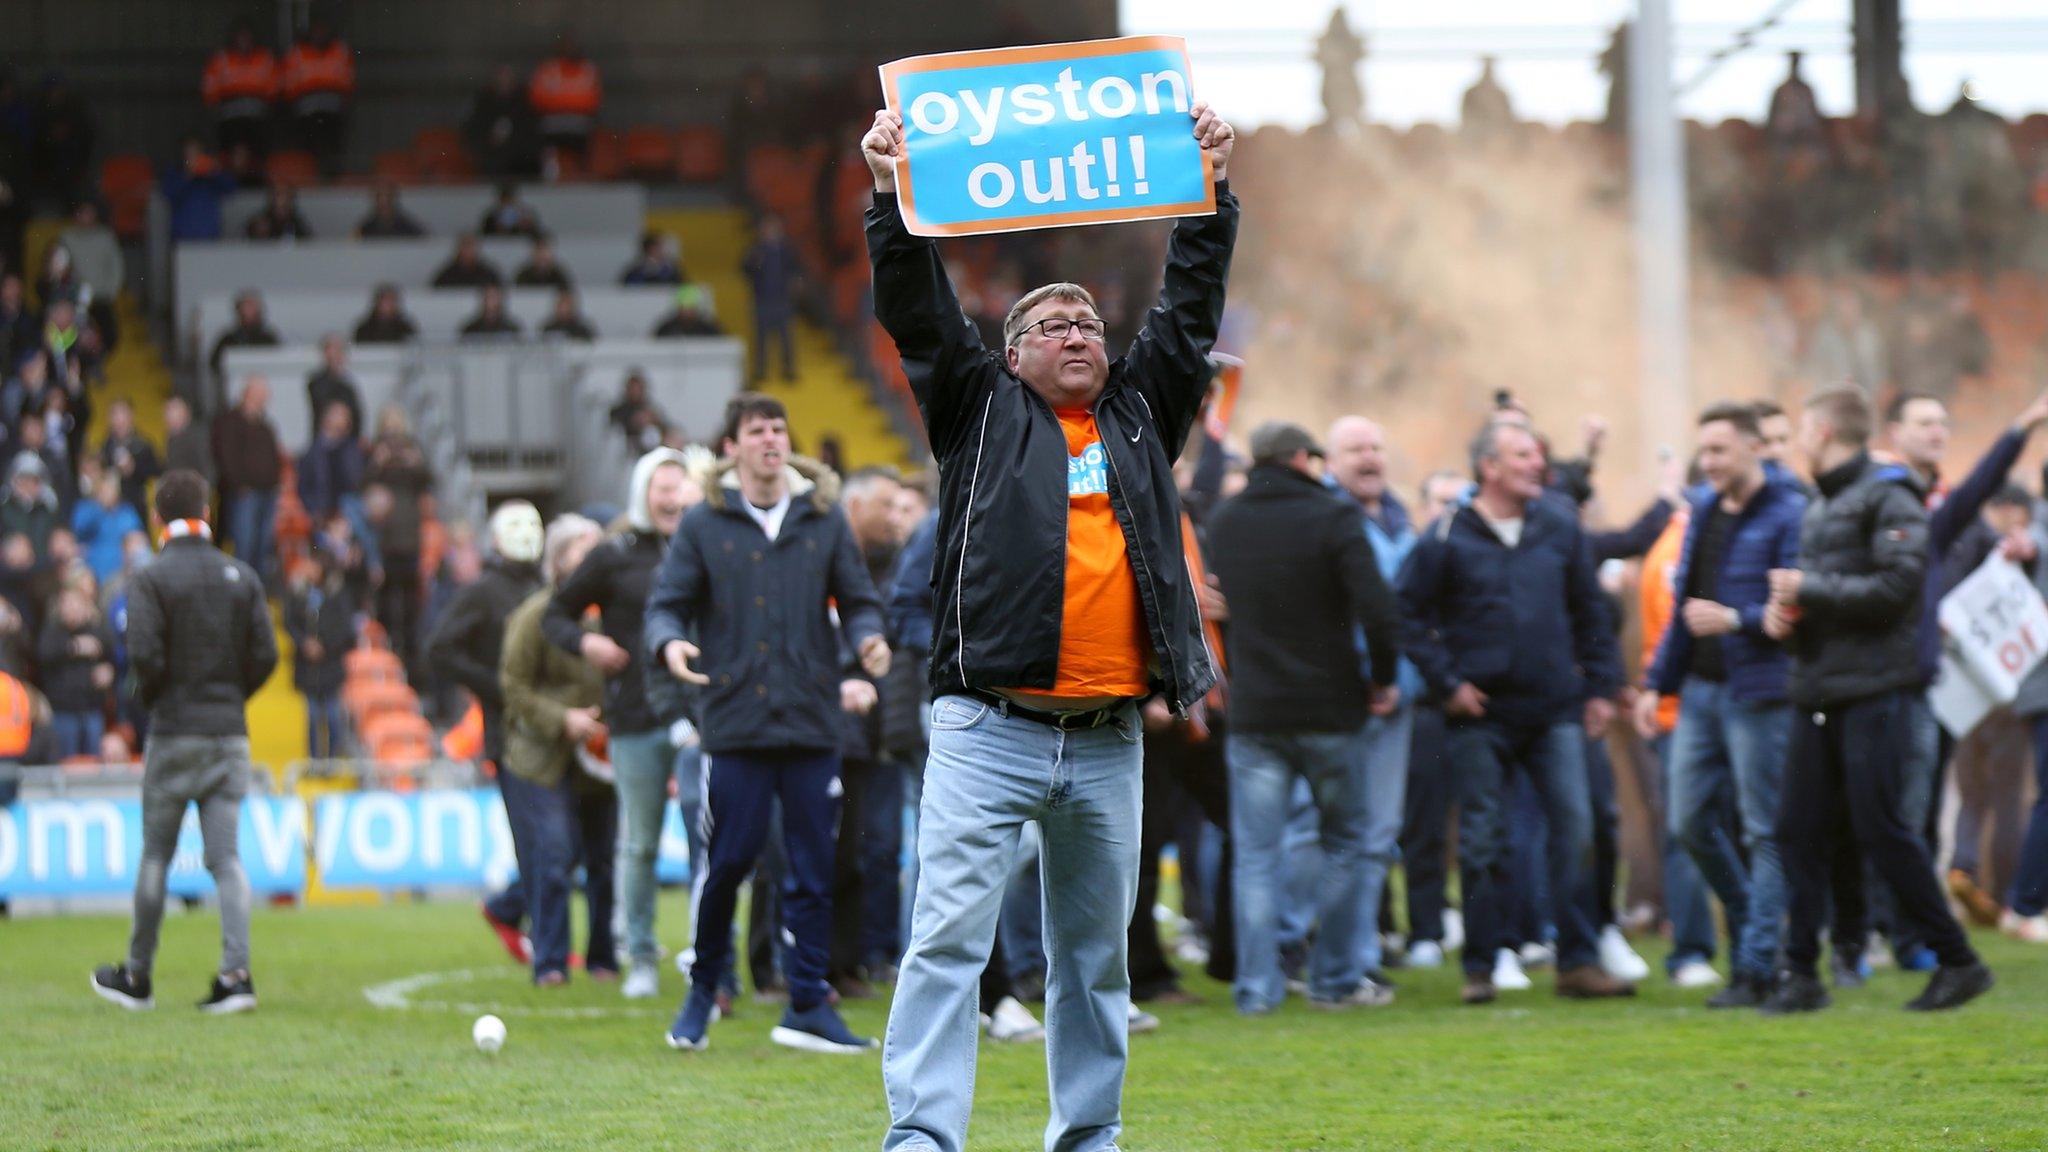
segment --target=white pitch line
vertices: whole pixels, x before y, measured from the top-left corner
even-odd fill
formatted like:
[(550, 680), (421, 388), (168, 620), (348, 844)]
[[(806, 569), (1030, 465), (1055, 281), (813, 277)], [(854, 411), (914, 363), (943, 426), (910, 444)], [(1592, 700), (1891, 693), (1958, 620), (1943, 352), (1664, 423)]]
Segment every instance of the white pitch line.
[(364, 987), (362, 991), (367, 1002), (380, 1009), (402, 1011), (425, 1010), (475, 1015), (487, 1012), (499, 1015), (575, 1019), (626, 1017), (641, 1018), (662, 1015), (659, 1011), (635, 1008), (594, 1006), (531, 1006), (488, 1001), (436, 1000), (415, 998), (418, 992), (445, 985), (473, 984), (481, 979), (526, 978), (524, 969), (497, 969), (493, 968), (421, 973)]

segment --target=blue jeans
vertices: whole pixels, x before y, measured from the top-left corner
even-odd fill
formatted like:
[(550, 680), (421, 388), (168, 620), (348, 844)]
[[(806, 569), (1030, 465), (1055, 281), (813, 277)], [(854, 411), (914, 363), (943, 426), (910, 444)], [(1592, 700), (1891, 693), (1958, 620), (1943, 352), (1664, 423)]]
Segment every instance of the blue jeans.
[(59, 759), (65, 759), (75, 756), (98, 757), (104, 732), (104, 719), (102, 713), (95, 711), (79, 712), (54, 712), (52, 718)]
[(1237, 960), (1234, 996), (1240, 1012), (1264, 1012), (1281, 1004), (1287, 990), (1279, 961), (1279, 926), (1284, 898), (1284, 840), (1295, 779), (1307, 780), (1318, 812), (1323, 864), (1319, 882), (1318, 931), (1308, 973), (1311, 996), (1335, 1000), (1357, 989), (1364, 972), (1358, 942), (1365, 899), (1360, 889), (1367, 879), (1364, 858), (1368, 818), (1365, 776), (1366, 728), (1347, 733), (1248, 733), (1232, 729), (1227, 738)]
[[(1680, 967), (1691, 961), (1711, 962), (1717, 951), (1717, 929), (1704, 878), (1676, 836), (1667, 833), (1662, 837), (1663, 897), (1665, 912), (1671, 928), (1673, 946), (1664, 963), (1668, 974), (1675, 974)], [(1650, 746), (1660, 772), (1662, 793), (1654, 806), (1661, 828), (1668, 828), (1672, 795), (1673, 737), (1668, 731), (1652, 739)], [(1733, 827), (1735, 805), (1727, 789), (1717, 790), (1712, 802), (1724, 827)]]
[(830, 992), (826, 980), (832, 924), (831, 895), (840, 800), (836, 786), (841, 760), (835, 752), (792, 751), (780, 753), (711, 753), (706, 778), (704, 828), (706, 832), (708, 859), (704, 882), (698, 894), (694, 962), (691, 973), (692, 988), (715, 988), (730, 970), (734, 917), (739, 889), (754, 870), (768, 838), (774, 812), (780, 809), (786, 867), (778, 898), (784, 941), (783, 955), (791, 1009), (801, 1012), (823, 1003)]
[(366, 562), (371, 568), (382, 568), (383, 562), (376, 534), (369, 521), (365, 505), (360, 495), (352, 494), (343, 494), (338, 497), (337, 505), (340, 512), (350, 525), (355, 540), (361, 544)]
[(1400, 857), (1400, 838), (1404, 823), (1406, 785), (1414, 719), (1413, 706), (1405, 704), (1389, 716), (1371, 718), (1365, 728), (1364, 770), (1366, 818), (1362, 855), (1363, 873), (1358, 939), (1360, 960), (1364, 973), (1379, 971), (1383, 961), (1379, 928), (1380, 907), (1389, 874)]
[(617, 807), (612, 797), (590, 798), (579, 796), (577, 781), (568, 777), (552, 786), (531, 782), (506, 771), (499, 776), (528, 904), (534, 976), (567, 975), (571, 949), (570, 902), (578, 863), (584, 866), (589, 919), (586, 967), (599, 970), (612, 969), (616, 963), (611, 931), (613, 841), (616, 835)]
[[(1726, 684), (1687, 678), (1680, 692), (1680, 714), (1673, 738), (1669, 827), (1722, 903), (1730, 923), (1734, 972), (1766, 980), (1776, 971), (1786, 909), (1786, 888), (1777, 830), (1792, 712), (1785, 703), (1750, 704), (1735, 699)], [(1737, 797), (1743, 852), (1729, 841), (1718, 797), (1732, 784)]]
[(979, 982), (992, 948), (999, 908), (1025, 821), (1038, 821), (1043, 839), (1043, 903), (1050, 957), (1045, 1008), (1051, 1113), (1044, 1141), (1047, 1152), (1104, 1152), (1117, 1146), (1128, 1045), (1127, 929), (1135, 900), (1141, 839), (1142, 753), (1136, 708), (1127, 708), (1113, 725), (1065, 733), (971, 698), (951, 694), (934, 703), (917, 847), (920, 864), (909, 949), (903, 961), (885, 1040), (883, 1072), (892, 1119), (883, 1149), (958, 1152), (965, 1144), (974, 1082)]
[(308, 726), (307, 737), (307, 755), (314, 759), (346, 757), (347, 753), (348, 735), (348, 718), (339, 693), (325, 696), (307, 695), (305, 699)]
[(610, 744), (622, 830), (618, 850), (618, 869), (625, 909), (627, 954), (634, 965), (659, 963), (659, 947), (655, 933), (655, 914), (658, 885), (655, 869), (669, 794), (669, 784), (676, 763), (666, 730), (613, 735)]
[(226, 509), (230, 536), (236, 556), (261, 575), (266, 575), (274, 568), (273, 543), (273, 526), (278, 496), (276, 490), (266, 491), (240, 491), (229, 498)]
[(2048, 910), (2048, 715), (2030, 717), (2034, 743), (2034, 767), (2037, 784), (2037, 797), (2028, 821), (2019, 861), (2008, 903), (2016, 915), (2030, 917)]
[(1029, 975), (1043, 976), (1047, 966), (1045, 950), (1042, 882), (1040, 870), (1041, 837), (1035, 825), (1027, 825), (1021, 834), (1019, 850), (1004, 898), (998, 924), (1003, 958), (1013, 981)]
[(1592, 813), (1584, 755), (1584, 729), (1577, 721), (1525, 728), (1482, 719), (1453, 722), (1448, 729), (1448, 752), (1460, 782), (1459, 855), (1467, 934), (1462, 966), (1470, 974), (1490, 973), (1496, 950), (1506, 942), (1509, 932), (1503, 921), (1503, 897), (1509, 885), (1507, 821), (1509, 774), (1518, 767), (1528, 778), (1547, 820), (1546, 864), (1549, 911), (1556, 926), (1561, 971), (1598, 963), (1596, 936), (1588, 914), (1588, 901), (1571, 897), (1585, 891), (1593, 866)]

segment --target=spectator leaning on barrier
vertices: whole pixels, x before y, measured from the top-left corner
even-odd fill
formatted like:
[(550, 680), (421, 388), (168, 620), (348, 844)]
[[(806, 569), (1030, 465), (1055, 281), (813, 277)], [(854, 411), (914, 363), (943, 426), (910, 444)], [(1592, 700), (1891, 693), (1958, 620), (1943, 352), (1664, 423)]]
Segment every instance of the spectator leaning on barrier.
[(517, 340), (523, 331), (517, 320), (511, 317), (505, 307), (504, 289), (495, 284), (483, 286), (480, 293), (478, 312), (460, 328), (460, 338), (465, 341)]
[(346, 434), (359, 439), (363, 434), (364, 424), (360, 393), (349, 367), (349, 349), (347, 340), (338, 333), (329, 333), (321, 338), (322, 366), (307, 378), (310, 433), (318, 437), (329, 406), (338, 402), (345, 407), (348, 418)]
[(159, 482), (154, 504), (163, 529), (162, 554), (132, 580), (126, 642), (141, 701), (150, 708), (151, 738), (145, 751), (141, 854), (136, 885), (133, 932), (126, 962), (101, 966), (93, 975), (94, 992), (129, 1009), (154, 1007), (152, 971), (163, 910), (166, 876), (188, 804), (198, 804), (205, 864), (217, 887), (222, 928), (222, 961), (200, 1010), (213, 1014), (247, 1011), (257, 1006), (249, 965), (249, 887), (239, 859), (237, 841), (241, 803), (252, 771), (245, 715), (246, 703), (275, 669), (278, 656), (266, 601), (255, 569), (216, 550), (207, 521), (208, 491), (203, 477), (175, 469)]
[(717, 320), (708, 294), (701, 285), (687, 284), (677, 288), (675, 296), (676, 307), (660, 320), (652, 335), (657, 338), (724, 335), (724, 330)]
[(565, 286), (555, 295), (550, 316), (539, 332), (543, 338), (555, 338), (581, 342), (590, 342), (596, 340), (597, 332), (581, 314), (575, 292)]
[(433, 288), (477, 288), (502, 285), (503, 277), (499, 270), (483, 256), (480, 239), (473, 233), (465, 233), (459, 236), (449, 261), (437, 271), (431, 282)]
[(216, 339), (209, 356), (209, 366), (216, 381), (221, 381), (226, 350), (233, 348), (281, 346), (282, 340), (266, 319), (263, 298), (254, 290), (244, 290), (237, 294), (234, 303), (234, 324)]
[(399, 189), (396, 183), (384, 180), (374, 189), (371, 209), (353, 230), (356, 239), (392, 239), (413, 238), (425, 235), (425, 228), (404, 210), (399, 202)]
[(298, 210), (296, 189), (289, 184), (273, 181), (268, 188), (266, 202), (262, 210), (250, 217), (245, 227), (245, 237), (250, 240), (262, 241), (311, 239), (313, 235), (310, 225)]
[(637, 257), (621, 272), (620, 283), (627, 286), (680, 286), (688, 279), (679, 261), (670, 254), (670, 238), (659, 232), (648, 232), (641, 235)]
[(573, 280), (558, 258), (554, 241), (549, 235), (539, 234), (534, 237), (528, 260), (515, 273), (513, 282), (515, 287), (549, 287), (564, 290), (573, 288)]
[(417, 324), (404, 312), (402, 294), (395, 285), (378, 285), (373, 291), (370, 311), (357, 325), (353, 334), (354, 343), (364, 345), (400, 344), (414, 339), (418, 333)]

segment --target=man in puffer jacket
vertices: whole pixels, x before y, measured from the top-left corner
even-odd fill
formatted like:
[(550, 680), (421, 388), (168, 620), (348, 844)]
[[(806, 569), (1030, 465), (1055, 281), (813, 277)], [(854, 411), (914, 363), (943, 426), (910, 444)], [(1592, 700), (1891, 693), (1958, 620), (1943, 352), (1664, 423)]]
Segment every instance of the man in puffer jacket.
[(1787, 968), (1761, 1010), (1773, 1014), (1817, 1011), (1831, 1002), (1817, 975), (1818, 932), (1826, 913), (1830, 840), (1840, 807), (1846, 805), (1857, 842), (1895, 894), (1899, 912), (1936, 953), (1940, 966), (1910, 1010), (1954, 1009), (1990, 989), (1993, 981), (1947, 907), (1924, 843), (1895, 800), (1911, 768), (1913, 700), (1921, 681), (1918, 647), (1923, 584), (1928, 566), (1927, 516), (1920, 487), (1908, 468), (1872, 461), (1867, 448), (1874, 418), (1867, 395), (1852, 385), (1821, 392), (1809, 399), (1795, 440), (1820, 491), (1802, 521), (1799, 569), (1773, 569), (1764, 621), (1765, 635), (1785, 642), (1793, 656), (1789, 693), (1797, 711), (1787, 763), (1778, 833), (1790, 895), (1790, 921), (1785, 947)]

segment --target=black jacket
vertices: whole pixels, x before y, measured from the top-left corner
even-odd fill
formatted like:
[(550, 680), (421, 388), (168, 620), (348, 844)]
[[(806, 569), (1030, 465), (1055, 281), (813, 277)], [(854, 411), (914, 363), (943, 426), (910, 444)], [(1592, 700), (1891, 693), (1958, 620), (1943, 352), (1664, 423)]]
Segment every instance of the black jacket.
[(1787, 644), (1793, 656), (1790, 678), (1790, 699), (1805, 710), (1829, 707), (1923, 683), (1917, 648), (1923, 586), (1929, 564), (1928, 517), (1916, 478), (1905, 466), (1878, 463), (1863, 454), (1816, 478), (1820, 495), (1808, 505), (1801, 527), (1800, 564), (1804, 576), (1797, 601), (1800, 617)]
[[(101, 711), (109, 694), (109, 689), (93, 685), (93, 670), (103, 665), (112, 667), (114, 643), (105, 626), (97, 621), (90, 621), (78, 628), (69, 627), (53, 607), (43, 626), (38, 645), (39, 682), (54, 711), (76, 713)], [(79, 653), (74, 646), (79, 638), (90, 637), (97, 645), (97, 651), (89, 656)]]
[(433, 669), (469, 691), (479, 702), (484, 722), (484, 758), (501, 763), (504, 749), (504, 702), (500, 679), (500, 664), (507, 623), (513, 611), (543, 585), (537, 566), (495, 557), (487, 563), (478, 579), (457, 593), (426, 641), (426, 654)]
[(603, 708), (605, 722), (613, 733), (643, 733), (664, 725), (648, 704), (642, 660), (643, 619), (656, 567), (661, 563), (667, 540), (651, 530), (631, 529), (612, 535), (591, 550), (576, 571), (556, 590), (542, 619), (542, 629), (549, 642), (565, 652), (580, 656), (583, 631), (580, 620), (591, 605), (600, 608), (602, 632), (632, 655), (632, 664), (606, 680)]
[(1587, 698), (1613, 696), (1621, 686), (1621, 668), (1611, 617), (1599, 588), (1589, 542), (1568, 502), (1546, 496), (1528, 504), (1518, 545), (1510, 549), (1469, 503), (1454, 506), (1422, 532), (1399, 577), (1406, 651), (1434, 695), (1446, 699), (1465, 681), (1487, 694), (1486, 717), (1512, 725), (1535, 726), (1572, 721)]
[[(847, 761), (872, 762), (879, 760), (884, 750), (885, 712), (892, 689), (900, 691), (897, 661), (892, 660), (889, 676), (881, 679), (868, 676), (861, 666), (854, 636), (843, 627), (839, 634), (838, 656), (842, 679), (861, 679), (873, 684), (877, 691), (877, 704), (864, 716), (842, 710), (839, 714), (842, 758)], [(862, 561), (879, 600), (884, 597), (895, 567), (899, 549), (889, 547), (873, 551), (861, 550)], [(887, 637), (887, 626), (884, 618), (883, 633)]]
[[(893, 197), (880, 194), (865, 218), (878, 318), (895, 342), (940, 467), (939, 542), (934, 576), (937, 613), (929, 672), (935, 695), (970, 688), (1052, 688), (1057, 680), (1066, 546), (1068, 448), (1053, 408), (1014, 375), (968, 322), (931, 239), (909, 235)], [(1196, 420), (1212, 374), (1206, 358), (1216, 339), (1239, 212), (1226, 183), (1216, 185), (1216, 214), (1180, 220), (1171, 234), (1160, 297), (1128, 351), (1114, 362), (1094, 413), (1109, 463), (1109, 494), (1126, 541), (1155, 658), (1157, 686), (1177, 712), (1199, 700), (1216, 679), (1182, 549), (1180, 501), (1171, 468)]]
[[(354, 601), (345, 587), (331, 591), (318, 583), (293, 594), (286, 606), (283, 621), (295, 647), (293, 671), (295, 688), (308, 697), (328, 697), (340, 693), (346, 678), (346, 656), (354, 641)], [(324, 650), (318, 659), (310, 658), (303, 648), (308, 639), (317, 641)]]
[(667, 643), (693, 635), (701, 653), (694, 667), (712, 680), (700, 690), (700, 733), (707, 753), (840, 749), (839, 638), (826, 607), (836, 603), (840, 625), (855, 648), (883, 632), (881, 603), (845, 517), (832, 502), (829, 484), (793, 484), (790, 506), (773, 542), (742, 506), (738, 488), (713, 478), (705, 502), (687, 513), (656, 576), (647, 607), (641, 658), (656, 660)]
[(279, 655), (261, 582), (251, 566), (223, 554), (203, 537), (183, 537), (170, 540), (155, 560), (131, 577), (126, 645), (140, 700), (150, 708), (152, 733), (226, 737), (246, 736), (245, 704), (275, 669)]
[(1281, 464), (1254, 467), (1244, 492), (1217, 507), (1209, 519), (1206, 555), (1232, 613), (1225, 640), (1231, 676), (1229, 722), (1234, 730), (1249, 732), (1339, 732), (1356, 730), (1367, 721), (1372, 691), (1357, 645), (1361, 624), (1371, 658), (1371, 683), (1393, 685), (1398, 670), (1398, 607), (1380, 572), (1371, 542), (1360, 528), (1357, 505), (1331, 493), (1318, 482)]

